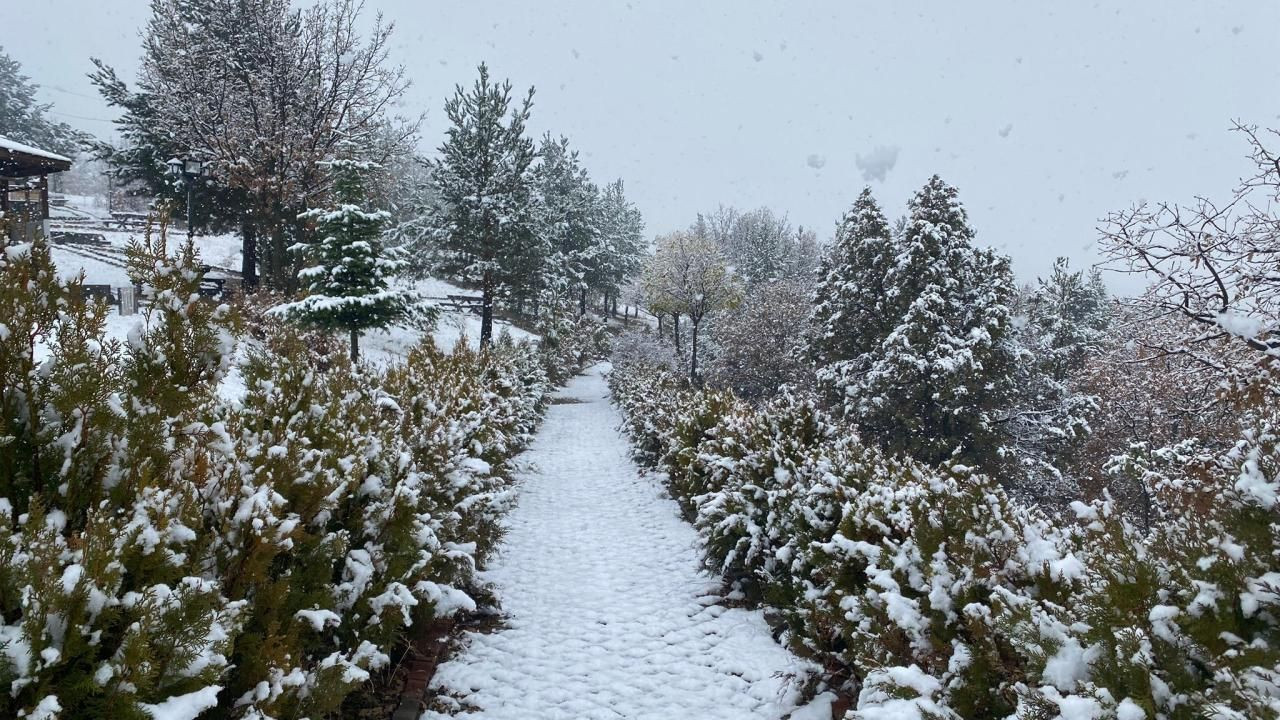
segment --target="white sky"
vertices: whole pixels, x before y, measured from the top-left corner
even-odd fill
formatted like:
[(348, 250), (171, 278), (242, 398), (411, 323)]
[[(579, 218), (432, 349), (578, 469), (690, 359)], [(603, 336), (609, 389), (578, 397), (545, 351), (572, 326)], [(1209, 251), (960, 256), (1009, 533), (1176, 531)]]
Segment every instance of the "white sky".
[[(1020, 279), (1035, 278), (1061, 253), (1080, 263), (1093, 263), (1097, 219), (1141, 199), (1189, 199), (1194, 193), (1221, 195), (1249, 168), (1242, 140), (1228, 130), (1233, 119), (1280, 127), (1280, 65), (1275, 58), (1275, 29), (1280, 27), (1280, 3), (1270, 0), (1079, 3), (1003, 2), (766, 2), (757, 0), (675, 1), (367, 0), (367, 14), (380, 10), (397, 24), (394, 53), (414, 81), (404, 112), (428, 112), (422, 145), (432, 150), (442, 139), (442, 104), (456, 83), (470, 84), (480, 60), (520, 88), (538, 87), (531, 129), (569, 135), (598, 183), (622, 176), (653, 234), (685, 227), (697, 212), (724, 203), (745, 208), (767, 205), (826, 236), (865, 183), (862, 167), (884, 169), (897, 148), (896, 162), (872, 187), (890, 215), (900, 214), (910, 194), (935, 171), (959, 188), (981, 242), (1010, 253)], [(84, 77), (96, 55), (132, 79), (139, 55), (138, 32), (148, 17), (147, 0), (45, 0), (6, 4), (0, 44), (41, 85), (61, 120), (109, 136), (111, 115)]]

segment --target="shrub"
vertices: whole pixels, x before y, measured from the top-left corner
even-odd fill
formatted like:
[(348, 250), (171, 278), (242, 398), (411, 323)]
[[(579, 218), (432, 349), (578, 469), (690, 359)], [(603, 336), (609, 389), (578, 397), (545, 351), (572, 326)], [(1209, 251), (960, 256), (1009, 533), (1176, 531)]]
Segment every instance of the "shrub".
[(480, 354), (462, 347), (447, 355), (426, 343), (386, 374), (350, 363), (339, 349), (265, 320), (266, 333), (241, 367), (244, 397), (222, 397), (238, 324), (232, 309), (199, 299), (199, 263), (189, 242), (174, 256), (164, 252), (163, 228), (129, 250), (131, 272), (154, 291), (147, 317), (124, 345), (104, 338), (105, 309), (81, 301), (77, 282), (58, 283), (45, 244), (4, 245), (0, 258), (0, 684), (0, 717), (147, 718), (153, 705), (179, 701), (212, 717), (294, 718), (334, 716), (347, 696), (386, 663), (410, 624), (474, 608), (476, 594), (486, 592), (476, 573), (500, 536), (499, 517), (511, 502), (510, 462), (534, 429), (548, 389), (547, 355), (507, 340)]
[(1151, 493), (1163, 519), (1149, 534), (1134, 529), (1109, 499), (1074, 506), (1080, 522), (1063, 526), (1008, 497), (996, 481), (957, 464), (931, 467), (865, 446), (848, 427), (829, 417), (809, 399), (788, 392), (755, 409), (726, 392), (691, 389), (669, 370), (638, 361), (617, 366), (609, 382), (640, 460), (664, 470), (669, 488), (701, 533), (708, 566), (724, 574), (746, 597), (770, 604), (791, 647), (820, 663), (826, 684), (856, 702), (847, 718), (980, 718), (1128, 720), (1241, 719), (1275, 716), (1280, 710), (1280, 557), (1280, 427), (1269, 395), (1246, 420), (1240, 442), (1226, 454), (1189, 443), (1153, 452), (1141, 447), (1114, 460), (1113, 472), (1130, 474)]

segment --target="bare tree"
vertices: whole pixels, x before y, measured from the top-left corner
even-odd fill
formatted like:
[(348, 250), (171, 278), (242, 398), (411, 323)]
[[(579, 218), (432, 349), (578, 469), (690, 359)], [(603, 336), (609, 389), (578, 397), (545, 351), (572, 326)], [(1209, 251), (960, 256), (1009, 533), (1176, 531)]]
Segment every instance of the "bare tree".
[(698, 354), (699, 330), (707, 314), (736, 305), (742, 294), (740, 284), (729, 270), (720, 251), (711, 239), (691, 233), (678, 232), (659, 238), (657, 250), (645, 274), (646, 294), (664, 311), (689, 317), (691, 327), (690, 350), (690, 380), (698, 381)]
[[(316, 168), (342, 142), (359, 148), (364, 158), (382, 164), (409, 149), (419, 123), (392, 118), (392, 109), (409, 85), (402, 67), (388, 63), (392, 26), (377, 18), (367, 37), (360, 33), (362, 4), (357, 0), (323, 0), (306, 9), (295, 9), (288, 0), (156, 0), (146, 32), (137, 92), (129, 92), (111, 69), (98, 62), (93, 78), (109, 102), (125, 109), (121, 133), (133, 142), (152, 146), (152, 152), (137, 153), (109, 148), (99, 151), (119, 163), (163, 164), (168, 153), (212, 163), (216, 182), (236, 191), (245, 204), (244, 268), (246, 284), (255, 281), (258, 236), (264, 238), (263, 269), (270, 285), (285, 288), (292, 286), (292, 266), (287, 249), (302, 231), (297, 213), (329, 191), (329, 178)], [(163, 183), (163, 166), (135, 174)]]
[[(1109, 216), (1101, 229), (1102, 247), (1114, 271), (1148, 274), (1155, 281), (1135, 303), (1145, 311), (1140, 322), (1132, 325), (1134, 337), (1156, 357), (1184, 356), (1215, 372), (1236, 371), (1271, 363), (1280, 355), (1280, 217), (1276, 213), (1276, 202), (1280, 200), (1280, 158), (1264, 146), (1263, 137), (1255, 127), (1237, 124), (1235, 129), (1247, 138), (1257, 173), (1241, 182), (1224, 203), (1199, 196), (1189, 205), (1169, 203), (1145, 204)], [(1147, 321), (1178, 316), (1190, 322), (1182, 325)], [(1166, 332), (1169, 327), (1186, 327), (1185, 332)], [(1165, 332), (1151, 333), (1149, 328), (1159, 328)]]

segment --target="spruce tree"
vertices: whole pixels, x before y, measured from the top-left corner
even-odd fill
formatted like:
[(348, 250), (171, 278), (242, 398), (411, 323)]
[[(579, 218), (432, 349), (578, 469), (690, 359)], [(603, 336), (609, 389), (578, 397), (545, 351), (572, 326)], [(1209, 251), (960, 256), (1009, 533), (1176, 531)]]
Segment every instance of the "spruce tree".
[(298, 272), (306, 297), (278, 307), (274, 311), (321, 328), (347, 331), (350, 336), (352, 360), (358, 360), (360, 333), (371, 328), (383, 328), (406, 318), (415, 304), (412, 293), (391, 287), (392, 276), (403, 264), (389, 257), (383, 247), (382, 233), (389, 217), (386, 211), (365, 209), (360, 205), (366, 200), (365, 177), (375, 166), (369, 162), (341, 159), (324, 163), (332, 173), (336, 203), (330, 208), (309, 210), (300, 217), (316, 223), (318, 242), (298, 245), (294, 248), (302, 257), (304, 268)]
[(935, 175), (909, 202), (910, 217), (893, 259), (884, 275), (883, 300), (875, 315), (892, 323), (855, 382), (847, 387), (846, 410), (869, 436), (891, 451), (904, 452), (928, 463), (942, 462), (958, 452), (961, 461), (988, 464), (997, 460), (1000, 445), (994, 413), (1005, 405), (1011, 393), (1015, 357), (1009, 338), (1012, 317), (1008, 306), (1014, 289), (1008, 258), (973, 246), (974, 235), (955, 189)]
[(491, 82), (487, 66), (480, 64), (478, 79), (469, 91), (458, 85), (454, 96), (446, 102), (445, 111), (451, 125), (432, 172), (440, 195), (435, 224), (438, 237), (436, 269), (465, 283), (477, 285), (482, 294), (481, 346), (487, 346), (491, 341), (494, 303), (498, 298), (518, 292), (536, 280), (544, 253), (533, 234), (531, 166), (537, 154), (532, 141), (524, 134), (534, 94), (532, 88), (521, 104), (512, 108), (511, 84)]
[(819, 273), (820, 278), (814, 292), (808, 344), (809, 354), (817, 367), (819, 382), (837, 402), (843, 402), (849, 388), (870, 363), (872, 355), (888, 332), (891, 320), (886, 314), (885, 276), (894, 258), (895, 251), (887, 221), (869, 188), (865, 188), (838, 225), (834, 244), (824, 256)]

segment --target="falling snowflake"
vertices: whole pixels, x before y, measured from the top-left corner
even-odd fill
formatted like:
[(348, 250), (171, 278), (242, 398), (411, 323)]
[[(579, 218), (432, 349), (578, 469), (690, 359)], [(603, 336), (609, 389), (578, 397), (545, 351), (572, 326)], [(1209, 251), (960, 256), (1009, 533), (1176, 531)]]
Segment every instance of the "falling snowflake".
[(900, 148), (896, 146), (879, 146), (866, 155), (857, 155), (855, 161), (857, 166), (862, 172), (863, 179), (867, 181), (874, 180), (884, 181), (888, 173), (896, 164)]

